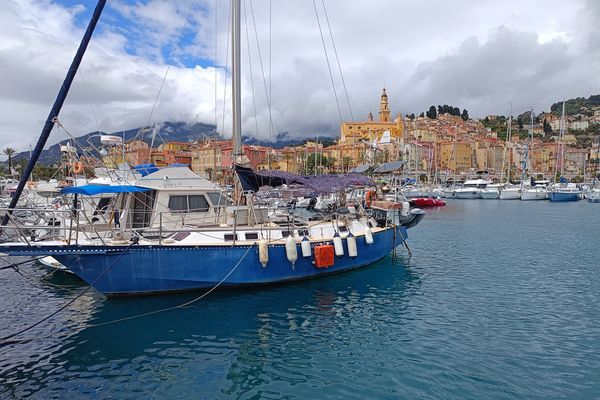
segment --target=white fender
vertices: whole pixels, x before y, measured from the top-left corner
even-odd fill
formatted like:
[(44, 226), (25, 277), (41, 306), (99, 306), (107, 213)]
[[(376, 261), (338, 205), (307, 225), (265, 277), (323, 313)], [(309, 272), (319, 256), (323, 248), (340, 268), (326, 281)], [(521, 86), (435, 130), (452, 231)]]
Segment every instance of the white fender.
[(342, 240), (338, 232), (336, 232), (333, 238), (333, 242), (335, 251), (335, 255), (340, 257), (344, 255), (344, 252)]
[(305, 236), (304, 236), (301, 242), (301, 247), (302, 257), (307, 258), (311, 257), (311, 248), (309, 239)]
[(348, 254), (351, 257), (356, 257), (358, 256), (357, 245), (355, 236), (351, 233), (350, 232), (347, 238)]
[(365, 235), (365, 240), (366, 244), (373, 244), (374, 240), (372, 231), (370, 227), (368, 225), (365, 229), (364, 233)]
[(298, 257), (297, 249), (295, 240), (291, 234), (286, 238), (285, 244), (287, 260), (294, 266), (295, 262), (297, 261)]
[(405, 217), (409, 216), (410, 212), (410, 203), (406, 201), (402, 203), (401, 214), (401, 215)]
[(259, 260), (263, 267), (266, 267), (269, 257), (267, 240), (263, 239), (258, 242), (259, 252)]

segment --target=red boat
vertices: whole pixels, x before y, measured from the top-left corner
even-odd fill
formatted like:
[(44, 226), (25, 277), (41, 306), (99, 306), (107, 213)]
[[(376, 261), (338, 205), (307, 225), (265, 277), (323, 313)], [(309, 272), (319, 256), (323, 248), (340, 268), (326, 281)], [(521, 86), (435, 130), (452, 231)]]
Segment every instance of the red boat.
[(408, 201), (413, 205), (417, 207), (436, 207), (445, 206), (446, 204), (445, 200), (441, 199), (442, 198), (424, 197), (420, 197), (416, 198), (413, 198)]

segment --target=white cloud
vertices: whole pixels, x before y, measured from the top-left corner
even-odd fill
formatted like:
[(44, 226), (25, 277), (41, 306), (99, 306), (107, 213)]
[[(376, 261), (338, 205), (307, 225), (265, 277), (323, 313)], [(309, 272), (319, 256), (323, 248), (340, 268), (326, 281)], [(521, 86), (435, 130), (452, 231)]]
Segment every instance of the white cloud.
[[(585, 96), (599, 92), (598, 68), (600, 61), (595, 45), (600, 43), (595, 27), (600, 19), (600, 8), (592, 1), (537, 0), (524, 3), (516, 0), (499, 3), (458, 0), (454, 2), (327, 0), (327, 9), (355, 117), (362, 120), (371, 109), (376, 114), (381, 87), (387, 86), (393, 113), (421, 112), (432, 104), (449, 104), (467, 108), (473, 116), (506, 111), (508, 100), (512, 100), (516, 112), (534, 105), (537, 111), (566, 96)], [(223, 131), (229, 132), (229, 94), (223, 110), (224, 76), (221, 68), (217, 69), (217, 100), (215, 108), (215, 68), (194, 66), (190, 58), (215, 59), (215, 30), (218, 34), (217, 65), (226, 65), (228, 1), (217, 1), (218, 24), (215, 28), (215, 0), (196, 1), (188, 23), (183, 23), (191, 2), (160, 0), (128, 2), (121, 0), (107, 6), (61, 114), (62, 123), (77, 135), (98, 129), (110, 131), (139, 126), (146, 123), (169, 61), (172, 65), (152, 121), (173, 120), (212, 123), (226, 115)], [(0, 88), (0, 133), (4, 145), (23, 150), (34, 143), (77, 47), (91, 10), (78, 6), (67, 8), (51, 1), (9, 0), (0, 10), (0, 72), (3, 82)], [(297, 135), (338, 133), (339, 119), (312, 3), (293, 0), (272, 1), (272, 113), (275, 129)], [(269, 138), (269, 115), (258, 57), (249, 0), (245, 0), (253, 66), (254, 89), (260, 138)], [(269, 74), (269, 0), (252, 0), (266, 78)], [(244, 93), (244, 132), (256, 134), (244, 22), (242, 16)], [(330, 58), (344, 120), (350, 116), (334, 58)], [(334, 57), (326, 25), (323, 26), (330, 57)], [(56, 131), (50, 142), (64, 138), (66, 134)], [(321, 2), (317, 1), (321, 22), (325, 23)]]

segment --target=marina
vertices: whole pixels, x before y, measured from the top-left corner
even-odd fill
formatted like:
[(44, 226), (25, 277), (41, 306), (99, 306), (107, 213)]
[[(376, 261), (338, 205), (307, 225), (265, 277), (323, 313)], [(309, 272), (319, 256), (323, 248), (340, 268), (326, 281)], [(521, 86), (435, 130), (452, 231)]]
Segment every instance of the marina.
[[(0, 99), (14, 115), (0, 119), (0, 347), (0, 399), (24, 398), (388, 399), (597, 399), (600, 393), (599, 237), (600, 215), (600, 94), (587, 93), (598, 86), (588, 47), (597, 24), (579, 18), (590, 10), (585, 0), (578, 0), (564, 10), (565, 22), (545, 13), (554, 6), (521, 4), (522, 12), (540, 17), (525, 24), (515, 13), (473, 3), (477, 13), (460, 13), (437, 4), (435, 10), (458, 21), (451, 36), (442, 22), (409, 28), (412, 21), (436, 20), (434, 13), (418, 16), (421, 5), (410, 5), (411, 20), (387, 19), (397, 4), (363, 4), (361, 14), (336, 1), (304, 3), (242, 0), (185, 3), (156, 0), (101, 0), (32, 2), (15, 0), (0, 9), (6, 45), (0, 47), (0, 62), (6, 81)], [(578, 37), (567, 15), (589, 30)], [(494, 24), (473, 24), (473, 14)], [(389, 51), (392, 36), (403, 44)], [(438, 98), (452, 103), (425, 106)], [(41, 120), (40, 107), (51, 111)], [(525, 75), (512, 65), (527, 66)]]
[[(107, 397), (120, 392), (120, 397), (247, 398), (264, 395), (310, 397), (318, 390), (319, 397), (401, 398), (536, 399), (565, 397), (594, 400), (600, 388), (596, 378), (600, 372), (600, 326), (596, 308), (600, 287), (596, 266), (599, 239), (595, 229), (600, 223), (597, 205), (586, 202), (571, 203), (456, 200), (430, 212), (411, 236), (412, 258), (402, 249), (367, 268), (320, 279), (260, 289), (219, 291), (189, 306), (139, 318), (101, 325), (118, 319), (178, 306), (196, 299), (201, 293), (141, 298), (109, 299), (91, 290), (63, 314), (27, 333), (22, 342), (0, 347), (0, 398)], [(63, 274), (45, 278), (47, 267), (21, 268), (27, 279), (17, 278), (12, 270), (0, 270), (0, 318), (11, 323), (0, 328), (3, 336), (48, 314), (86, 287), (80, 282)], [(555, 235), (555, 226), (562, 226), (562, 234)]]

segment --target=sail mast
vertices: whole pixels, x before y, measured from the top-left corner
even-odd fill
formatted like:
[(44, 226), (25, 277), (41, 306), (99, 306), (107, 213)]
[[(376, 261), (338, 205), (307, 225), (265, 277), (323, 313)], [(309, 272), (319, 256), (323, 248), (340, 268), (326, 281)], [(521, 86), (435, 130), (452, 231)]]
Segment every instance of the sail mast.
[(231, 15), (232, 35), (232, 112), (233, 116), (232, 127), (233, 155), (233, 159), (234, 163), (241, 163), (242, 156), (241, 133), (241, 52), (240, 48), (241, 42), (241, 20), (240, 16), (241, 8), (241, 0), (232, 0), (232, 11)]
[(26, 167), (20, 179), (19, 183), (10, 203), (8, 212), (4, 216), (1, 222), (1, 226), (5, 226), (8, 223), (9, 215), (16, 206), (19, 200), (26, 183), (34, 168), (54, 126), (55, 120), (58, 116), (65, 100), (92, 35), (107, 0), (98, 0), (97, 4), (92, 17), (74, 58), (64, 80), (56, 99), (48, 116), (37, 143)]

